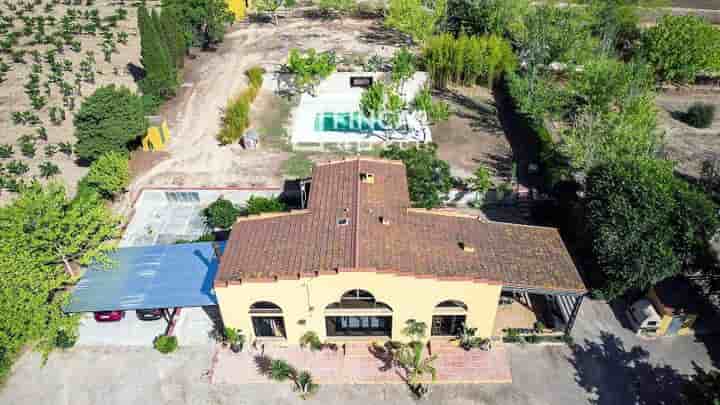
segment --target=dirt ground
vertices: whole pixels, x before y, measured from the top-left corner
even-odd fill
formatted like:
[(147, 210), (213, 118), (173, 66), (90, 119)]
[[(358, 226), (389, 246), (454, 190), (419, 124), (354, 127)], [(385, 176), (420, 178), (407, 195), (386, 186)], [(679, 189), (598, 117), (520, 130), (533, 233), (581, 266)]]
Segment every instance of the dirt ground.
[(131, 187), (132, 192), (146, 186), (188, 185), (197, 186), (279, 185), (282, 181), (282, 165), (291, 155), (278, 139), (278, 133), (284, 129), (277, 123), (286, 121), (290, 109), (282, 105), (275, 95), (262, 91), (251, 109), (251, 126), (273, 132), (275, 139), (254, 150), (244, 150), (241, 145), (220, 146), (214, 137), (219, 131), (222, 111), (228, 100), (248, 85), (244, 73), (248, 68), (259, 65), (270, 71), (276, 70), (286, 61), (290, 48), (313, 49), (320, 51), (334, 50), (339, 57), (369, 56), (377, 53), (386, 57), (393, 54), (395, 39), (379, 28), (377, 21), (366, 19), (323, 20), (294, 18), (280, 21), (279, 25), (263, 23), (250, 23), (236, 24), (226, 35), (224, 42), (216, 52), (197, 53), (196, 58), (188, 63), (185, 73), (185, 83), (179, 95), (164, 107), (162, 114), (168, 121), (172, 139), (167, 150), (169, 157), (135, 179)]
[[(720, 157), (720, 92), (698, 92), (686, 91), (682, 92), (666, 91), (659, 94), (656, 99), (659, 111), (660, 124), (665, 131), (665, 152), (670, 159), (678, 162), (677, 171), (682, 174), (696, 178), (699, 176), (702, 162), (708, 158)], [(693, 102), (701, 102), (715, 105), (717, 113), (714, 121), (710, 128), (700, 129), (692, 127), (674, 118), (672, 114), (679, 111), (684, 112)]]
[(447, 101), (450, 105), (452, 113), (449, 119), (432, 127), (433, 141), (438, 144), (438, 156), (450, 163), (452, 175), (464, 178), (470, 177), (476, 168), (481, 165), (491, 168), (494, 172), (496, 181), (507, 181), (510, 177), (512, 166), (512, 152), (497, 115), (493, 95), (489, 89), (479, 86), (471, 88), (455, 88), (436, 94), (436, 98)]
[[(59, 125), (52, 124), (49, 118), (49, 110), (51, 106), (63, 106), (63, 100), (59, 85), (51, 84), (51, 92), (46, 106), (36, 113), (42, 122), (39, 126), (14, 125), (11, 119), (12, 112), (32, 111), (29, 97), (25, 93), (25, 86), (35, 61), (30, 52), (37, 50), (42, 58), (51, 45), (28, 45), (32, 36), (23, 36), (13, 50), (26, 50), (25, 63), (15, 63), (9, 54), (0, 54), (0, 61), (7, 63), (10, 67), (4, 82), (0, 83), (0, 144), (11, 144), (15, 152), (12, 157), (0, 160), (0, 164), (4, 165), (13, 160), (22, 161), (30, 167), (30, 171), (21, 177), (28, 179), (39, 174), (38, 166), (43, 162), (49, 161), (60, 167), (60, 174), (54, 179), (62, 179), (72, 193), (75, 188), (76, 183), (86, 172), (88, 168), (78, 166), (73, 157), (60, 152), (50, 156), (45, 155), (45, 146), (62, 142), (75, 143), (72, 111), (66, 111), (66, 119)], [(115, 36), (119, 31), (128, 33), (127, 45), (117, 42), (117, 53), (112, 53), (111, 63), (105, 62), (102, 47), (103, 39), (99, 32), (94, 36), (88, 34), (78, 35), (74, 38), (81, 42), (81, 52), (75, 52), (66, 45), (63, 52), (57, 54), (56, 58), (59, 62), (68, 61), (72, 63), (72, 69), (63, 73), (65, 82), (75, 85), (75, 74), (80, 72), (80, 63), (86, 56), (87, 51), (93, 51), (95, 62), (95, 83), (81, 83), (81, 94), (75, 96), (75, 111), (78, 111), (83, 99), (93, 93), (97, 87), (112, 84), (126, 86), (133, 90), (137, 87), (132, 76), (129, 72), (128, 66), (140, 66), (139, 39), (136, 27), (136, 8), (116, 2), (96, 1), (91, 6), (81, 5), (71, 5), (56, 4), (53, 11), (45, 12), (44, 5), (52, 0), (43, 0), (28, 16), (54, 16), (56, 20), (55, 26), (46, 26), (45, 30), (48, 35), (61, 29), (61, 20), (68, 10), (75, 10), (81, 13), (97, 8), (101, 18), (112, 15), (119, 7), (127, 10), (127, 17), (111, 30)], [(40, 125), (47, 129), (47, 140), (35, 138), (36, 152), (34, 157), (22, 156), (18, 139), (24, 135), (37, 135), (36, 130)], [(40, 76), (40, 94), (45, 95), (44, 83), (48, 81), (51, 66), (43, 60), (38, 65), (42, 66)], [(13, 30), (20, 31), (24, 26), (23, 20), (15, 17)], [(8, 9), (8, 2), (4, 2), (0, 7), (0, 11), (5, 15), (13, 13)], [(84, 23), (88, 20), (80, 18), (79, 23)]]

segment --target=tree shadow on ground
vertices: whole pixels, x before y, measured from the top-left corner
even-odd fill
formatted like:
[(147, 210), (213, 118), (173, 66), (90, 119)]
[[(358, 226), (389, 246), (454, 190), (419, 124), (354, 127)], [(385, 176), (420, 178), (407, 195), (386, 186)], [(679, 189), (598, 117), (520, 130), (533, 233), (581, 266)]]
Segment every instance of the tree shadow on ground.
[(644, 405), (666, 405), (682, 403), (679, 394), (689, 378), (668, 365), (657, 366), (649, 362), (649, 353), (638, 345), (628, 350), (618, 336), (603, 331), (600, 337), (600, 342), (585, 340), (584, 344), (575, 344), (571, 346), (573, 354), (567, 359), (576, 369), (575, 381), (591, 396), (590, 403), (597, 405), (631, 404)]
[(453, 113), (457, 117), (471, 121), (469, 125), (472, 129), (481, 130), (491, 135), (503, 136), (503, 129), (499, 122), (497, 109), (495, 107), (494, 103), (487, 103), (479, 102), (454, 90), (450, 89), (439, 90), (435, 89), (432, 96), (449, 103), (457, 107)]
[(368, 31), (359, 35), (358, 39), (363, 42), (373, 45), (384, 46), (391, 46), (395, 47), (412, 45), (412, 39), (403, 33), (387, 28), (379, 21), (371, 25)]
[(145, 70), (141, 67), (133, 63), (127, 63), (126, 68), (128, 72), (136, 83), (140, 81), (144, 78), (146, 74)]

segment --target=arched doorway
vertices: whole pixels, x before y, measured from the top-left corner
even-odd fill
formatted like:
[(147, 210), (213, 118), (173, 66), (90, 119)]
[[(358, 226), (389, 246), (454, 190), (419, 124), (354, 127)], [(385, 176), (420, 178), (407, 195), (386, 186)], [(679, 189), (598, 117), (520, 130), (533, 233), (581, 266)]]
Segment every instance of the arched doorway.
[(335, 337), (350, 336), (361, 337), (365, 336), (372, 337), (383, 336), (390, 337), (392, 332), (392, 308), (388, 305), (379, 301), (368, 291), (359, 289), (346, 291), (341, 297), (339, 301), (330, 304), (325, 308), (326, 330), (327, 337)]
[(286, 338), (286, 333), (282, 309), (277, 305), (271, 302), (265, 301), (259, 301), (252, 304), (249, 311), (253, 327), (255, 337), (278, 338)]
[(456, 300), (445, 300), (436, 305), (433, 312), (431, 332), (431, 336), (456, 336), (466, 321), (468, 308), (462, 301)]

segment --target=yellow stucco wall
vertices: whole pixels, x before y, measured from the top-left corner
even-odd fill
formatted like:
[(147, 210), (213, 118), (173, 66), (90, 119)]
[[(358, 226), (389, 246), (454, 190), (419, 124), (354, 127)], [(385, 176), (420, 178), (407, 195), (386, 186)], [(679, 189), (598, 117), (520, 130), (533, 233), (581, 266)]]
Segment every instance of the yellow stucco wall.
[(378, 300), (392, 307), (392, 340), (408, 340), (400, 333), (409, 318), (424, 322), (430, 327), (435, 305), (446, 300), (460, 300), (468, 306), (466, 325), (478, 328), (478, 335), (486, 337), (492, 334), (501, 286), (464, 281), (444, 281), (370, 272), (343, 272), (335, 275), (324, 275), (296, 280), (281, 280), (274, 282), (252, 282), (215, 288), (225, 326), (239, 328), (251, 341), (255, 338), (249, 313), (250, 306), (256, 301), (271, 301), (282, 308), (288, 344), (298, 344), (300, 338), (306, 331), (315, 331), (322, 340), (326, 340), (325, 309), (328, 304), (339, 301), (342, 294), (353, 289), (367, 290)]

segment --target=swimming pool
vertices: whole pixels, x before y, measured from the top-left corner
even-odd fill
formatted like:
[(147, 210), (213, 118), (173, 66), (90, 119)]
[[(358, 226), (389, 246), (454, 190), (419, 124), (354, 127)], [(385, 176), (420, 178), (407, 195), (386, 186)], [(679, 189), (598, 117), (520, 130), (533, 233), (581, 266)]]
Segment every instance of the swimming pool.
[(347, 113), (340, 113), (326, 112), (324, 113), (317, 113), (315, 117), (314, 126), (315, 131), (324, 132), (355, 132), (382, 131), (386, 130), (384, 123), (380, 120), (368, 118), (359, 112)]

